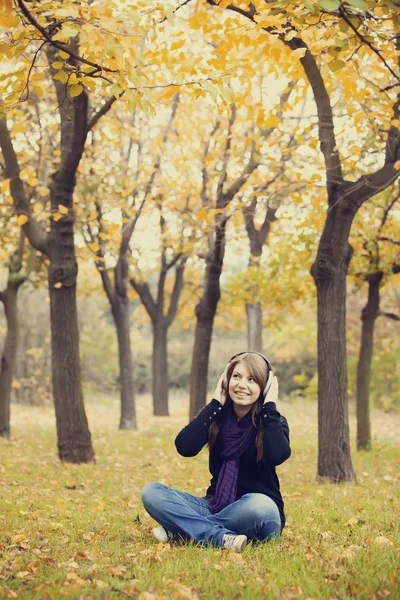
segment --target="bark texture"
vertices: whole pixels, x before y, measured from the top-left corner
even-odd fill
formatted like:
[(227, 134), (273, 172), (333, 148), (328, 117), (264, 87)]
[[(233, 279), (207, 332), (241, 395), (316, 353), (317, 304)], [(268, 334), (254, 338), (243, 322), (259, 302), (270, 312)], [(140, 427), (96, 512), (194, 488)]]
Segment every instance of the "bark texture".
[(129, 300), (127, 295), (124, 297), (116, 297), (112, 307), (112, 312), (117, 332), (119, 360), (120, 409), (120, 417), (119, 428), (123, 430), (137, 429), (134, 386), (134, 374), (131, 345)]
[(21, 258), (18, 253), (10, 261), (8, 280), (6, 289), (0, 292), (0, 301), (3, 303), (7, 327), (7, 331), (1, 359), (0, 382), (0, 436), (10, 438), (10, 411), (12, 384), (14, 368), (19, 336), (19, 329), (17, 297), (19, 288), (26, 279), (26, 276), (20, 274), (21, 266)]
[(373, 342), (375, 321), (379, 314), (380, 296), (380, 285), (383, 275), (383, 271), (367, 274), (366, 279), (368, 283), (368, 299), (366, 304), (362, 311), (361, 318), (362, 323), (361, 338), (359, 356), (357, 367), (357, 390), (356, 394), (357, 408), (357, 450), (371, 450), (371, 442), (370, 409), (369, 394), (373, 348)]
[[(187, 258), (178, 254), (168, 262), (164, 249), (161, 254), (161, 265), (157, 287), (157, 295), (153, 297), (149, 285), (131, 278), (131, 284), (139, 296), (152, 322), (153, 338), (152, 373), (153, 413), (156, 416), (169, 416), (169, 410), (168, 400), (169, 396), (168, 344), (168, 330), (177, 314), (179, 300), (184, 281), (184, 274)], [(168, 310), (165, 315), (165, 288), (167, 273), (175, 266), (175, 274), (173, 290), (170, 298)]]
[(262, 307), (260, 302), (256, 302), (252, 303), (246, 303), (247, 331), (247, 347), (248, 351), (256, 351), (262, 353), (262, 336), (263, 332), (262, 313)]
[[(272, 222), (276, 221), (276, 209), (267, 205), (264, 220), (260, 228), (257, 228), (255, 224), (255, 217), (257, 206), (257, 197), (255, 194), (250, 203), (243, 208), (244, 221), (250, 244), (250, 248), (249, 269), (259, 270), (264, 245), (268, 238)], [(262, 336), (263, 332), (262, 313), (262, 307), (260, 301), (255, 301), (246, 303), (247, 329), (247, 349), (250, 351), (257, 351), (262, 353)], [(259, 294), (259, 290), (258, 286), (253, 284), (250, 289), (251, 294), (255, 299)], [(268, 185), (264, 187), (263, 192), (267, 191)]]
[(327, 220), (315, 263), (312, 267), (312, 273), (317, 289), (318, 315), (318, 416), (319, 434), (318, 477), (328, 479), (334, 482), (354, 480), (355, 476), (352, 465), (350, 449), (348, 413), (348, 395), (346, 339), (346, 279), (348, 267), (353, 252), (347, 240), (352, 220), (351, 215), (346, 212), (338, 217), (335, 209), (328, 213)]
[(153, 349), (152, 372), (152, 387), (153, 399), (154, 415), (159, 416), (169, 416), (168, 400), (169, 378), (167, 355), (167, 328), (161, 318), (158, 323), (156, 320), (153, 324)]
[(225, 235), (226, 222), (224, 220), (216, 229), (216, 241), (214, 250), (208, 258), (205, 273), (203, 295), (195, 310), (196, 318), (195, 339), (193, 349), (190, 382), (190, 420), (206, 405), (209, 357), (212, 337), (213, 324), (220, 296), (220, 278), (222, 271), (226, 240)]

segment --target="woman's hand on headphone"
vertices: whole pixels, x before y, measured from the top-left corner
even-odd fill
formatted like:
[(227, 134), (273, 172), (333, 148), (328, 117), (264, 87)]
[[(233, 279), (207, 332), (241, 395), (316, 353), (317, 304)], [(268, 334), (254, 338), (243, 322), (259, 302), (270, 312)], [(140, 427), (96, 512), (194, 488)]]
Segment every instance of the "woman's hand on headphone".
[(270, 388), (267, 393), (264, 399), (264, 404), (268, 402), (272, 402), (276, 403), (279, 393), (279, 387), (278, 380), (276, 376), (273, 376), (273, 377)]
[(220, 377), (216, 386), (214, 393), (213, 398), (217, 400), (223, 405), (225, 404), (227, 395), (226, 391), (224, 391), (223, 383), (224, 379), (224, 372)]

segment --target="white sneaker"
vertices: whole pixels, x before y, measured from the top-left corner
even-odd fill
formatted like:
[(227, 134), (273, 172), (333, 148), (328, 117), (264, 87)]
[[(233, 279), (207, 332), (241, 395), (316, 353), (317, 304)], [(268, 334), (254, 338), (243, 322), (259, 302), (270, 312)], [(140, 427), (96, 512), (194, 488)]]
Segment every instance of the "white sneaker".
[(170, 532), (160, 525), (152, 529), (152, 533), (154, 537), (157, 541), (161, 543), (165, 543), (179, 540), (179, 536)]
[(223, 548), (230, 550), (237, 553), (242, 553), (247, 543), (247, 538), (245, 535), (225, 534), (223, 538)]

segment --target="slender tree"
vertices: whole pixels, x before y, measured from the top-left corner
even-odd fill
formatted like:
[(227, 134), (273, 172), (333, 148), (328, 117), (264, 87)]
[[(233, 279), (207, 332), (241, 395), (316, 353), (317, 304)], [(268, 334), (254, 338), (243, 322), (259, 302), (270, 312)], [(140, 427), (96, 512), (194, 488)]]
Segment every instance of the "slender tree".
[(18, 307), (17, 299), (19, 287), (26, 281), (27, 276), (23, 266), (24, 236), (21, 231), (19, 246), (17, 250), (10, 258), (8, 268), (8, 278), (6, 287), (0, 293), (0, 301), (3, 303), (6, 320), (7, 330), (1, 359), (0, 376), (0, 436), (6, 437), (10, 437), (10, 410), (12, 383), (16, 354), (18, 346), (19, 332)]
[(381, 254), (385, 254), (385, 246), (400, 244), (400, 240), (387, 236), (390, 231), (387, 227), (391, 212), (400, 198), (399, 194), (385, 193), (385, 200), (383, 208), (379, 207), (380, 217), (376, 232), (373, 239), (363, 239), (364, 253), (367, 258), (367, 265), (366, 272), (357, 274), (368, 284), (368, 294), (367, 301), (361, 312), (361, 335), (358, 361), (357, 366), (356, 409), (357, 419), (357, 450), (371, 450), (370, 394), (371, 369), (374, 345), (374, 332), (376, 320), (380, 315), (396, 319), (396, 315), (381, 311), (380, 305), (381, 295), (381, 288), (385, 281), (393, 274), (399, 271), (399, 265), (394, 262), (395, 258), (391, 252), (386, 258)]

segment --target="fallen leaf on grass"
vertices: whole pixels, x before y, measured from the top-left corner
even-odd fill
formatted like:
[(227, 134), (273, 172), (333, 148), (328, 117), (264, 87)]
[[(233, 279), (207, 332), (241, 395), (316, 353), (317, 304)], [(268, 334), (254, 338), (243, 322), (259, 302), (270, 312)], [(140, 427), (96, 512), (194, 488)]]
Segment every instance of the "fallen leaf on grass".
[(95, 578), (94, 583), (99, 589), (105, 589), (109, 588), (109, 584), (101, 580)]
[(113, 575), (118, 576), (124, 576), (127, 570), (127, 567), (122, 565), (115, 567), (109, 567), (107, 570), (107, 572)]
[(138, 600), (156, 600), (157, 596), (153, 594), (146, 591), (139, 593), (139, 595)]
[(66, 577), (68, 581), (72, 581), (78, 585), (79, 586), (83, 586), (87, 583), (83, 578), (79, 577), (76, 573), (72, 572), (71, 573), (67, 573)]
[(358, 545), (350, 545), (349, 547), (343, 550), (341, 554), (342, 558), (347, 559), (353, 559), (359, 552), (362, 548)]
[(358, 519), (353, 517), (354, 518), (349, 519), (346, 523), (346, 525), (352, 527), (358, 524)]
[(393, 546), (393, 542), (384, 536), (380, 535), (375, 538), (373, 543), (376, 545), (388, 545)]
[(302, 587), (295, 587), (294, 586), (290, 587), (284, 588), (280, 597), (283, 600), (294, 600), (303, 596), (303, 592), (301, 588)]
[(17, 534), (12, 538), (12, 542), (17, 543), (19, 543), (25, 540), (25, 535), (23, 534)]
[(20, 579), (24, 579), (25, 578), (32, 573), (29, 572), (31, 571), (20, 571), (16, 573), (16, 577)]
[(186, 600), (198, 600), (198, 595), (189, 587), (179, 583), (175, 582), (174, 587), (177, 589), (174, 593), (174, 597)]

